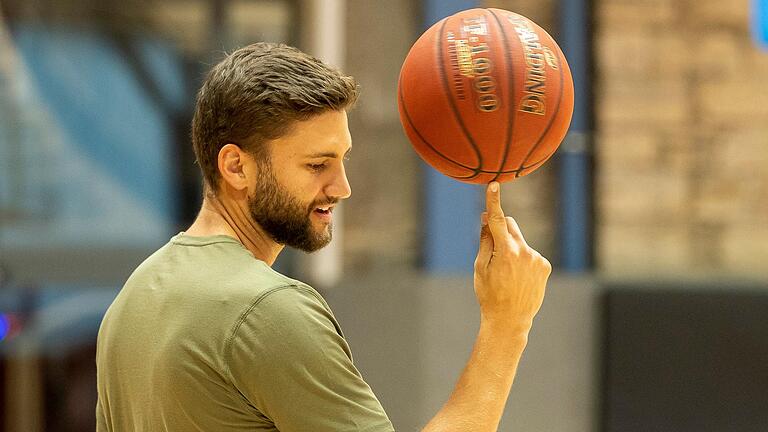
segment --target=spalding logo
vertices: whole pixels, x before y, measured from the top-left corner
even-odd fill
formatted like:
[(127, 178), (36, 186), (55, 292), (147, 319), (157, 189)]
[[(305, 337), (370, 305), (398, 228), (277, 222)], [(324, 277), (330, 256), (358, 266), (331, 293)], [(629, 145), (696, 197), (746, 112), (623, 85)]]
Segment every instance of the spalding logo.
[(546, 78), (545, 63), (550, 64), (547, 58), (547, 47), (542, 46), (540, 39), (532, 24), (526, 18), (507, 15), (508, 20), (514, 27), (520, 41), (523, 46), (526, 63), (526, 70), (523, 96), (519, 104), (519, 111), (531, 114), (540, 115), (545, 115), (546, 111)]
[(543, 47), (543, 53), (545, 57), (545, 60), (550, 67), (556, 70), (557, 70), (559, 66), (557, 57), (552, 51), (549, 47)]

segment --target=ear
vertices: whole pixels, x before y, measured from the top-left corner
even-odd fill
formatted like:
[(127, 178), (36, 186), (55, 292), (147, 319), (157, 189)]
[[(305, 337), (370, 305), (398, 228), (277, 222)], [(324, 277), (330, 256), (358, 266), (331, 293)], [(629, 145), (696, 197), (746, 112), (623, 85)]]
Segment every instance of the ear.
[(252, 162), (250, 156), (242, 149), (237, 145), (229, 143), (223, 146), (218, 153), (217, 164), (220, 176), (223, 182), (236, 190), (241, 191), (246, 189), (248, 185), (248, 178), (247, 173), (250, 171), (246, 165)]

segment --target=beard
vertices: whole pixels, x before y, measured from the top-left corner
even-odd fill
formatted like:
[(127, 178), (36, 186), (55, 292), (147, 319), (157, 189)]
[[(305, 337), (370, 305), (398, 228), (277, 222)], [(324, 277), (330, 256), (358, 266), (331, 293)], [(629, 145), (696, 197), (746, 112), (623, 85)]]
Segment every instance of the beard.
[(332, 225), (328, 225), (327, 229), (318, 231), (312, 225), (311, 214), (316, 207), (335, 203), (339, 200), (314, 201), (309, 206), (303, 206), (300, 201), (279, 184), (271, 168), (271, 163), (260, 164), (261, 177), (257, 183), (255, 194), (248, 199), (248, 203), (251, 217), (275, 242), (292, 247), (310, 253), (318, 250), (327, 245), (332, 239)]

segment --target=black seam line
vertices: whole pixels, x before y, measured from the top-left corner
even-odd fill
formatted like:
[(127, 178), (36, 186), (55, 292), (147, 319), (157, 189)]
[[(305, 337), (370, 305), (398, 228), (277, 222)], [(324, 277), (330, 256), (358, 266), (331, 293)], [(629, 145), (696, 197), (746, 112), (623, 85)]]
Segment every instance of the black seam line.
[[(503, 25), (496, 13), (491, 9), (486, 9), (493, 16), (499, 27), (504, 45), (505, 49), (504, 54), (507, 67), (507, 72), (509, 76), (509, 94), (514, 96), (514, 71), (510, 55), (509, 54), (511, 50), (506, 35)], [(507, 125), (507, 131), (505, 143), (505, 148), (501, 162), (498, 170), (499, 174), (497, 174), (492, 181), (496, 181), (499, 176), (506, 163), (509, 153), (514, 130), (514, 118), (516, 111), (514, 103), (508, 107), (509, 115), (509, 121)], [(509, 97), (509, 101), (512, 102), (512, 97)], [(501, 100), (507, 100), (502, 97)]]
[(443, 154), (439, 151), (428, 141), (423, 137), (411, 119), (405, 104), (403, 92), (402, 87), (400, 87), (399, 92), (400, 104), (406, 119), (413, 130), (422, 142), (423, 142), (436, 154), (440, 157), (449, 162), (459, 167), (467, 169), (472, 171), (477, 174), (480, 167), (474, 168), (470, 167), (455, 161)]
[[(545, 129), (542, 133), (537, 141), (523, 160), (519, 168), (521, 171), (525, 163), (540, 144), (550, 129), (558, 115), (558, 110), (562, 100), (564, 89), (564, 72), (563, 68), (565, 64), (559, 52), (559, 48), (555, 51), (557, 51), (558, 60), (560, 61), (560, 90), (558, 99), (555, 108), (554, 113)], [(516, 177), (520, 177), (520, 172), (516, 173)]]
[(476, 177), (480, 174), (495, 174), (499, 175), (506, 174), (518, 173), (535, 167), (541, 164), (547, 160), (551, 155), (551, 154), (530, 165), (524, 166), (518, 169), (503, 171), (483, 170), (479, 170), (475, 173), (470, 176), (457, 176), (449, 175), (449, 177), (460, 179), (471, 179)]
[(478, 167), (483, 167), (483, 159), (479, 148), (469, 133), (458, 111), (453, 96), (446, 78), (444, 62), (442, 46), (443, 32), (449, 18), (451, 17), (444, 19), (443, 23), (438, 34), (438, 62), (440, 69), (440, 74), (441, 80), (452, 110), (459, 126), (475, 152), (478, 160)]

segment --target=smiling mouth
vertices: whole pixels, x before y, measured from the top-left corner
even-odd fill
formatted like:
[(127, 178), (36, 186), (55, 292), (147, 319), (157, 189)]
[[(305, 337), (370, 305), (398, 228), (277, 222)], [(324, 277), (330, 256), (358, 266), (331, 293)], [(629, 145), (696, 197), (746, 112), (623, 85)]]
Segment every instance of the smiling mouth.
[(311, 211), (319, 214), (328, 215), (332, 213), (336, 205), (338, 204), (339, 200), (328, 200), (324, 202), (320, 202), (316, 201), (313, 206)]
[(313, 211), (316, 213), (324, 215), (330, 215), (333, 211), (333, 206), (327, 205), (329, 206), (323, 206), (315, 207)]

